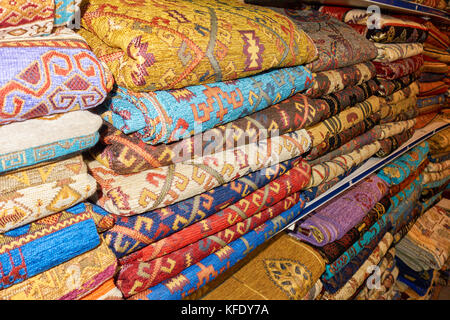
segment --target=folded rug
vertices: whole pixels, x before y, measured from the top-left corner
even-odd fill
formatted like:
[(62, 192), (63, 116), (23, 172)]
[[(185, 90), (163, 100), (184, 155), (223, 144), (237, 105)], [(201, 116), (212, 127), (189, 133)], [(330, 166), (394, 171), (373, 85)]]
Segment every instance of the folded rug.
[(377, 49), (377, 55), (375, 59), (372, 60), (375, 62), (388, 63), (414, 56), (421, 54), (423, 51), (423, 43), (379, 43), (375, 42), (374, 44)]
[(423, 188), (422, 192), (419, 198), (421, 202), (423, 202), (444, 191), (447, 187), (449, 185), (450, 179), (449, 177), (448, 177), (436, 182), (434, 182), (438, 185), (434, 187), (429, 187), (429, 184), (425, 184)]
[[(429, 161), (426, 157), (417, 167), (409, 167), (412, 169), (407, 177), (397, 184), (391, 184), (389, 188), (389, 192), (388, 193), (390, 197), (394, 196), (398, 193), (402, 191), (406, 188), (421, 174), (423, 175), (423, 172), (426, 166), (428, 165)], [(400, 165), (408, 166), (405, 164), (400, 163)]]
[[(316, 283), (324, 267), (324, 262), (318, 253), (309, 246), (291, 237), (287, 234), (284, 234), (265, 249), (218, 287), (206, 296), (203, 300), (259, 300), (263, 299), (274, 300), (301, 300)], [(261, 275), (255, 278), (255, 273)]]
[(117, 263), (115, 257), (105, 243), (101, 243), (98, 247), (81, 254), (63, 263), (56, 265), (48, 270), (27, 279), (10, 287), (0, 291), (0, 298), (3, 300), (77, 300), (95, 290), (106, 281), (112, 278), (116, 269)]
[(423, 174), (424, 178), (423, 179), (423, 183), (426, 184), (433, 182), (439, 181), (443, 179), (444, 179), (450, 175), (450, 168), (448, 168), (444, 170), (439, 172), (427, 172)]
[[(122, 265), (118, 274), (116, 284), (123, 293), (125, 297), (135, 294), (159, 283), (164, 280), (174, 277), (186, 268), (196, 263), (211, 254), (219, 250), (223, 247), (261, 225), (263, 223), (289, 209), (298, 201), (300, 193), (294, 193), (262, 211), (258, 211), (255, 215), (248, 214), (248, 218), (216, 233), (208, 232), (210, 235), (195, 242), (195, 238), (185, 241), (185, 246), (177, 250), (154, 259), (150, 256), (148, 260), (144, 257), (137, 261), (133, 261)], [(148, 247), (141, 250), (145, 251)]]
[(397, 60), (393, 62), (372, 62), (375, 66), (376, 70), (376, 77), (391, 80), (399, 78), (412, 73), (418, 70), (423, 64), (423, 58), (422, 54), (414, 56)]
[[(131, 297), (130, 299), (137, 300), (141, 299), (150, 300), (159, 299), (157, 300), (181, 299), (210, 282), (244, 258), (260, 245), (271, 238), (295, 219), (295, 218), (303, 209), (305, 202), (300, 195), (300, 201), (295, 204), (292, 208), (286, 211), (224, 247), (193, 265), (185, 269), (178, 275), (144, 291)], [(285, 251), (277, 250), (278, 254)], [(321, 257), (318, 253), (317, 257)]]
[[(435, 134), (428, 139), (426, 140), (429, 144), (430, 149), (430, 153), (433, 154), (444, 152), (444, 150), (450, 146), (450, 128), (446, 128), (446, 129), (440, 131)], [(443, 162), (441, 161), (436, 161), (439, 162)]]
[(412, 269), (405, 263), (401, 257), (400, 258), (397, 253), (396, 260), (396, 264), (399, 269), (398, 281), (403, 283), (416, 292), (420, 296), (425, 296), (427, 292), (432, 285), (433, 275), (433, 270), (423, 271), (416, 271)]
[(424, 56), (424, 63), (422, 67), (422, 72), (435, 73), (445, 74), (448, 73), (448, 67), (446, 63), (442, 62), (427, 56)]
[(315, 187), (336, 177), (343, 174), (352, 168), (361, 164), (378, 152), (380, 148), (380, 141), (376, 141), (366, 145), (347, 154), (341, 155), (332, 159), (332, 160), (317, 164), (312, 167), (311, 180), (305, 189)]
[(312, 87), (306, 89), (304, 94), (312, 98), (318, 98), (321, 96), (340, 91), (347, 87), (359, 85), (375, 77), (376, 71), (374, 64), (369, 61), (341, 68), (311, 74), (313, 75)]
[(197, 85), (175, 90), (159, 91), (147, 93), (133, 92), (123, 87), (119, 87), (114, 90), (105, 105), (111, 112), (104, 113), (102, 118), (126, 134), (135, 132), (138, 137), (146, 143), (153, 144), (173, 142), (207, 130), (219, 125), (227, 123), (257, 111), (264, 109), (312, 86), (312, 74), (302, 66), (295, 67), (279, 69), (250, 77), (224, 82), (217, 82), (206, 85)]
[(21, 189), (6, 193), (0, 194), (0, 233), (19, 227), (39, 219), (69, 208), (93, 195), (97, 189), (97, 184), (95, 179), (87, 173), (81, 173), (81, 174), (55, 181)]
[(364, 216), (362, 220), (353, 227), (341, 238), (325, 245), (321, 247), (315, 247), (329, 265), (335, 261), (358, 241), (365, 233), (370, 228), (378, 221), (380, 220), (390, 207), (389, 195), (386, 195), (370, 209), (368, 213)]
[(376, 130), (378, 139), (381, 140), (397, 135), (411, 128), (413, 128), (416, 122), (415, 119), (408, 119), (410, 120), (399, 121), (397, 122), (385, 123), (377, 125), (372, 130)]
[(428, 82), (443, 81), (444, 78), (446, 78), (446, 74), (442, 73), (423, 72), (422, 73), (419, 79), (420, 82)]
[(416, 80), (415, 82), (413, 82), (408, 86), (393, 93), (392, 94), (385, 97), (384, 98), (386, 102), (386, 103), (393, 104), (405, 99), (416, 96), (419, 92), (419, 88)]
[(347, 190), (337, 197), (332, 199), (315, 211), (314, 213), (297, 224), (297, 231), (294, 235), (299, 239), (320, 247), (341, 238), (353, 227), (361, 221), (364, 217), (374, 206), (388, 191), (388, 185), (382, 180), (375, 175), (368, 178)]
[(8, 193), (23, 189), (66, 179), (83, 173), (87, 173), (87, 167), (83, 159), (82, 154), (58, 161), (45, 162), (40, 165), (35, 166), (13, 171), (0, 175), (0, 195), (5, 195)]
[(152, 169), (129, 175), (119, 175), (94, 160), (88, 162), (89, 171), (99, 183), (101, 192), (97, 204), (109, 212), (119, 215), (132, 215), (142, 213), (151, 210), (164, 207), (199, 194), (255, 171), (301, 155), (309, 149), (311, 139), (304, 129), (281, 136), (272, 138), (257, 144), (251, 144), (201, 158), (163, 167)]
[(395, 151), (413, 136), (415, 132), (415, 129), (411, 128), (401, 133), (385, 139), (381, 141), (380, 142), (380, 148), (375, 154), (376, 157), (385, 157)]
[(46, 35), (50, 34), (52, 30), (55, 12), (54, 0), (17, 0), (12, 2), (8, 1), (2, 2), (2, 10), (0, 13), (0, 40), (8, 38), (13, 38)]
[(442, 62), (446, 63), (450, 63), (450, 53), (442, 49), (440, 49), (428, 44), (424, 44), (424, 50), (423, 54), (427, 56)]
[[(435, 205), (418, 218), (416, 222), (402, 240), (396, 246), (398, 253), (398, 257), (402, 259), (409, 267), (417, 271), (432, 269), (438, 270), (442, 268), (450, 254), (450, 246), (448, 225), (450, 221), (449, 211)], [(405, 259), (407, 257), (410, 259)]]
[(115, 279), (111, 278), (98, 287), (90, 293), (80, 299), (81, 300), (124, 300), (122, 294), (119, 289), (115, 286), (114, 280)]
[(82, 110), (32, 119), (21, 122), (17, 122), (2, 126), (0, 126), (0, 172), (5, 172), (56, 159), (60, 157), (82, 151), (92, 147), (98, 141), (99, 137), (98, 131), (102, 123), (102, 121), (100, 117), (86, 110)]
[(233, 148), (239, 145), (258, 142), (269, 137), (280, 135), (311, 126), (342, 111), (346, 108), (356, 103), (361, 102), (373, 95), (377, 88), (374, 81), (370, 80), (358, 86), (349, 87), (337, 93), (323, 96), (319, 99), (311, 99), (301, 94), (297, 94), (263, 110), (195, 135), (169, 144), (148, 145), (134, 134), (125, 135), (107, 122), (100, 134), (100, 140), (105, 146), (99, 144), (91, 152), (97, 161), (119, 174), (125, 174), (138, 172), (157, 167), (165, 166), (171, 164)]
[(328, 138), (339, 133), (366, 119), (380, 109), (380, 100), (377, 96), (372, 96), (364, 101), (357, 104), (353, 107), (346, 109), (338, 114), (327, 119), (306, 129), (312, 141), (312, 147), (316, 147)]
[(317, 50), (309, 37), (288, 18), (267, 8), (243, 4), (235, 1), (224, 1), (220, 2), (208, 0), (182, 1), (178, 0), (158, 5), (148, 2), (131, 3), (118, 0), (112, 0), (106, 4), (103, 0), (92, 0), (85, 4), (81, 22), (83, 29), (79, 32), (87, 41), (97, 57), (108, 65), (118, 85), (136, 91), (150, 91), (175, 89), (193, 85), (225, 81), (249, 76), (273, 68), (301, 65), (314, 60), (317, 55)]
[[(326, 269), (321, 278), (327, 282), (330, 280), (325, 286), (327, 290), (334, 293), (339, 288), (349, 279), (345, 279), (345, 275), (348, 275), (348, 266), (350, 263), (353, 267), (356, 262), (362, 263), (389, 229), (389, 224), (388, 219), (384, 214), (380, 219), (373, 224), (364, 234), (335, 260), (326, 265)], [(329, 285), (336, 289), (328, 290)]]
[(450, 168), (450, 160), (444, 160), (446, 161), (435, 163), (429, 163), (425, 169), (424, 168), (424, 172), (437, 172)]
[(418, 115), (419, 116), (431, 114), (435, 114), (440, 112), (440, 111), (446, 107), (445, 104), (433, 104), (435, 105), (430, 105), (425, 107), (419, 108), (417, 109)]
[(222, 185), (203, 193), (163, 208), (137, 215), (125, 217), (118, 216), (113, 227), (104, 233), (104, 238), (115, 255), (119, 258), (138, 250), (146, 246), (151, 243), (166, 237), (215, 213), (231, 205), (286, 173), (294, 166), (303, 160), (296, 158), (246, 175), (231, 182)]
[(385, 255), (389, 248), (392, 242), (393, 238), (391, 233), (387, 232), (370, 255), (359, 268), (343, 286), (336, 292), (332, 294), (325, 292), (321, 299), (326, 300), (346, 300), (353, 296), (356, 291), (364, 282), (368, 278), (370, 274), (373, 269), (369, 266), (377, 265)]
[(443, 49), (447, 50), (450, 45), (450, 39), (446, 33), (442, 32), (435, 26), (433, 24), (431, 21), (427, 21), (423, 24), (428, 28), (429, 32), (429, 36), (427, 38), (426, 43), (428, 43), (437, 47), (443, 48)]
[[(362, 287), (357, 294), (354, 299), (357, 300), (386, 300), (387, 294), (391, 292), (396, 281), (399, 273), (399, 269), (396, 265), (395, 254), (395, 247), (391, 247), (378, 265), (379, 269), (374, 271), (371, 276), (367, 277), (374, 281), (370, 282), (368, 281), (360, 287)], [(372, 276), (379, 276), (379, 278), (371, 277)]]
[(313, 166), (329, 161), (339, 156), (347, 154), (352, 152), (357, 149), (359, 149), (366, 145), (370, 144), (377, 140), (380, 131), (376, 128), (372, 128), (366, 132), (352, 139), (346, 143), (333, 150), (329, 151), (323, 155), (317, 158), (312, 160), (308, 160), (308, 163)]
[(390, 95), (397, 91), (409, 86), (411, 84), (417, 80), (421, 73), (418, 69), (417, 71), (399, 78), (391, 80), (389, 80), (378, 78), (374, 78), (377, 83), (378, 87), (377, 95), (385, 97)]
[(449, 87), (445, 82), (441, 81), (438, 81), (434, 82), (419, 82), (419, 94), (416, 96), (421, 97), (432, 96), (436, 95), (445, 94), (447, 91)]
[(330, 278), (325, 278), (323, 273), (321, 277), (325, 290), (327, 294), (334, 294), (346, 284), (358, 270), (367, 260), (374, 251), (377, 246), (383, 238), (387, 232), (387, 228), (385, 225), (381, 230), (376, 233), (374, 238), (369, 241), (370, 242), (364, 244), (358, 253), (351, 259), (337, 272)]
[(439, 94), (441, 95), (430, 96), (419, 98), (417, 100), (417, 107), (420, 108), (425, 107), (430, 105), (439, 104), (444, 104), (446, 101), (446, 95), (444, 94)]
[(308, 162), (317, 158), (323, 155), (328, 155), (332, 151), (338, 148), (349, 141), (358, 136), (359, 136), (368, 131), (378, 124), (380, 120), (380, 112), (376, 112), (368, 117), (362, 121), (357, 123), (351, 127), (336, 134), (328, 137), (322, 142), (318, 145), (310, 149), (304, 157)]
[[(52, 268), (92, 249), (99, 245), (100, 241), (95, 224), (90, 212), (68, 209), (7, 232), (0, 235), (0, 263), (1, 277), (0, 288), (5, 289)], [(77, 238), (77, 242), (72, 240)]]
[(70, 30), (66, 29), (59, 33), (46, 37), (28, 38), (0, 41), (0, 68), (3, 72), (0, 77), (0, 125), (18, 121), (22, 121), (51, 114), (63, 113), (68, 111), (92, 108), (102, 103), (106, 97), (108, 92), (106, 75), (100, 62), (90, 50), (84, 39)]
[(440, 150), (438, 149), (439, 150), (434, 150), (428, 154), (428, 159), (429, 157), (430, 162), (435, 163), (444, 162), (442, 161), (450, 160), (450, 151), (444, 152), (437, 152)]
[(345, 13), (343, 20), (345, 22), (353, 27), (367, 38), (375, 42), (382, 43), (423, 43), (426, 39), (428, 35), (428, 28), (421, 24), (410, 20), (401, 19), (384, 14), (377, 15), (375, 19), (372, 15), (372, 11), (359, 9), (351, 9)]
[(306, 32), (308, 36), (312, 39), (318, 51), (318, 59), (305, 65), (311, 72), (318, 72), (341, 68), (363, 62), (369, 61), (376, 57), (377, 51), (373, 43), (362, 36), (346, 24), (330, 16), (315, 10), (294, 10), (271, 8), (274, 10), (287, 16), (295, 22), (298, 27)]
[[(303, 160), (277, 179), (270, 182), (265, 186), (248, 195), (235, 203), (216, 213), (157, 241), (137, 251), (123, 257), (120, 261), (121, 265), (128, 264), (138, 261), (148, 261), (175, 251), (188, 245), (236, 224), (265, 210), (274, 211), (272, 215), (276, 215), (274, 205), (294, 193), (298, 192), (308, 183), (311, 172), (311, 167)], [(279, 214), (287, 209), (277, 212)]]
[[(416, 107), (418, 98), (417, 100), (416, 96), (412, 96), (402, 100), (392, 103), (394, 102), (386, 103), (381, 103), (380, 111), (381, 113), (381, 119), (382, 119), (386, 122), (395, 122), (393, 121), (388, 121), (383, 119), (388, 119), (393, 118), (398, 115), (406, 111), (411, 108)], [(384, 101), (381, 98), (380, 101)]]
[(429, 151), (429, 146), (428, 142), (424, 141), (405, 153), (400, 156), (393, 161), (386, 165), (381, 169), (377, 171), (377, 175), (390, 186), (397, 185), (406, 179), (412, 173), (417, 170), (417, 169), (422, 162), (426, 158)]

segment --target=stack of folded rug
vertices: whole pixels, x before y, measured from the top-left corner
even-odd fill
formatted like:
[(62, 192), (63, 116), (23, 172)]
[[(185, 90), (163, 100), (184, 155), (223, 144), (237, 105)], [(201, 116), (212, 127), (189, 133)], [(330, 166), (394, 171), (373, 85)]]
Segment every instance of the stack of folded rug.
[(103, 118), (105, 125), (101, 133), (100, 143), (91, 153), (93, 157), (88, 163), (89, 171), (100, 185), (96, 203), (115, 217), (115, 225), (103, 234), (103, 238), (119, 260), (120, 266), (115, 283), (126, 299), (179, 299), (209, 282), (236, 263), (286, 225), (298, 214), (304, 204), (300, 191), (309, 181), (311, 168), (300, 156), (310, 148), (311, 140), (304, 126), (320, 121), (321, 116), (307, 98), (299, 93), (313, 86), (313, 75), (303, 65), (316, 59), (317, 51), (311, 39), (287, 17), (268, 9), (230, 0), (220, 2), (203, 0), (171, 2), (159, 7), (147, 2), (132, 4), (116, 0), (107, 2), (92, 0), (85, 3), (80, 33), (88, 42), (94, 52), (113, 74), (116, 84), (104, 106)]
[(97, 143), (102, 119), (89, 111), (104, 101), (110, 88), (111, 83), (101, 63), (90, 50), (84, 39), (65, 27), (74, 16), (74, 8), (65, 6), (69, 1), (19, 1), (7, 3), (2, 9), (2, 20), (0, 24), (0, 97), (1, 101), (0, 128), (0, 299), (78, 299), (92, 292), (113, 276), (117, 264), (114, 256), (98, 234), (112, 226), (113, 221), (109, 214), (100, 208), (85, 201), (96, 192), (96, 181), (89, 173), (81, 153)]

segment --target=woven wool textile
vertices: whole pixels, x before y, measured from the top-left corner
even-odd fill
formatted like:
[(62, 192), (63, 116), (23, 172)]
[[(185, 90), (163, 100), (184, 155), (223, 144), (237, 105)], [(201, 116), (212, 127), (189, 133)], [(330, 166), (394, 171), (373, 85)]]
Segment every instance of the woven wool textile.
[(95, 160), (88, 163), (89, 170), (99, 184), (102, 192), (97, 204), (109, 212), (120, 215), (132, 215), (155, 209), (161, 208), (204, 192), (247, 174), (283, 161), (291, 159), (302, 154), (309, 149), (310, 139), (305, 130), (303, 129), (278, 137), (271, 138), (259, 144), (250, 144), (209, 156), (165, 167), (157, 168), (125, 176), (119, 175), (108, 169)]
[(307, 131), (312, 141), (312, 147), (316, 147), (326, 139), (353, 126), (357, 123), (362, 121), (380, 109), (380, 99), (375, 96), (371, 96), (370, 98), (347, 109), (334, 116), (327, 119), (315, 125), (308, 128)]
[(54, 26), (65, 26), (72, 22), (73, 19), (76, 19), (76, 11), (79, 10), (79, 6), (82, 0), (55, 0), (55, 13)]
[(446, 78), (446, 74), (441, 73), (423, 72), (420, 77), (419, 80), (421, 82), (430, 82), (441, 81), (445, 81), (442, 79)]
[(253, 215), (246, 219), (216, 233), (194, 242), (195, 238), (186, 243), (190, 244), (175, 251), (155, 259), (132, 262), (121, 266), (116, 284), (126, 296), (142, 291), (146, 288), (153, 286), (164, 280), (175, 276), (187, 267), (197, 262), (254, 229), (263, 223), (293, 206), (299, 198), (299, 193), (294, 193), (268, 208)]
[(29, 38), (17, 40), (0, 41), (0, 67), (3, 71), (0, 77), (0, 124), (5, 124), (16, 121), (20, 121), (45, 115), (92, 108), (102, 103), (108, 92), (105, 74), (100, 62), (91, 51), (83, 39), (69, 30), (64, 33), (43, 38)]
[(417, 81), (416, 81), (414, 82), (413, 82), (408, 86), (391, 94), (391, 95), (384, 97), (386, 103), (393, 104), (405, 99), (415, 96), (419, 93), (419, 89)]
[(54, 16), (54, 0), (44, 0), (40, 1), (36, 0), (17, 0), (15, 1), (3, 1), (0, 16), (0, 40), (10, 38), (11, 38), (46, 35), (52, 32)]
[(441, 32), (436, 26), (435, 27), (431, 21), (427, 21), (423, 23), (428, 29), (429, 31), (429, 35), (426, 42), (434, 46), (442, 48), (446, 50), (447, 50), (450, 45), (450, 39), (447, 34)]
[(374, 44), (377, 49), (377, 55), (375, 59), (372, 60), (375, 62), (379, 62), (386, 63), (393, 62), (397, 60), (406, 58), (418, 55), (423, 52), (423, 43), (375, 43)]
[(412, 137), (415, 131), (413, 128), (411, 128), (401, 133), (385, 139), (381, 141), (380, 142), (380, 148), (375, 154), (376, 157), (385, 157), (390, 154), (396, 150)]
[(117, 173), (122, 174), (134, 173), (157, 167), (164, 166), (236, 147), (241, 144), (254, 143), (272, 136), (280, 135), (311, 126), (338, 113), (351, 105), (361, 102), (372, 96), (376, 89), (375, 82), (371, 80), (358, 86), (349, 87), (339, 92), (316, 99), (311, 99), (301, 94), (297, 94), (272, 106), (244, 117), (187, 138), (168, 144), (149, 145), (143, 142), (134, 134), (126, 135), (107, 123), (101, 131), (101, 141), (105, 146), (99, 144), (97, 149), (92, 152), (96, 160)]
[(349, 189), (339, 196), (330, 200), (323, 206), (316, 210), (314, 214), (308, 217), (303, 221), (298, 224), (296, 236), (302, 240), (317, 246), (322, 246), (335, 240), (339, 239), (360, 221), (388, 191), (388, 185), (382, 180), (375, 175), (368, 178)]
[(231, 205), (284, 174), (299, 162), (299, 157), (273, 166), (251, 173), (226, 184), (222, 185), (203, 193), (163, 208), (137, 215), (126, 217), (117, 216), (114, 227), (104, 233), (104, 238), (115, 255), (120, 258), (153, 242), (168, 236)]
[(320, 144), (310, 149), (307, 154), (304, 158), (309, 161), (317, 158), (323, 155), (327, 155), (332, 151), (356, 137), (372, 129), (375, 125), (379, 123), (380, 119), (380, 112), (376, 112), (368, 117), (362, 121), (357, 123), (351, 127), (336, 134), (328, 137)]
[(422, 53), (418, 55), (398, 60), (391, 62), (383, 63), (385, 62), (372, 62), (375, 66), (376, 70), (376, 77), (391, 80), (399, 78), (405, 76), (414, 72), (418, 70), (423, 64), (423, 58)]
[(119, 289), (115, 286), (114, 279), (111, 278), (105, 282), (93, 291), (87, 295), (81, 298), (80, 300), (124, 300), (122, 294)]
[[(1, 277), (0, 288), (2, 289), (10, 287), (25, 280), (73, 258), (96, 247), (100, 242), (99, 236), (97, 232), (96, 226), (89, 212), (78, 211), (72, 212), (68, 209), (15, 229), (9, 231), (0, 235), (0, 263)], [(77, 238), (77, 242), (72, 240)]]
[(100, 117), (86, 110), (81, 110), (61, 114), (42, 117), (21, 122), (17, 122), (2, 126), (0, 126), (0, 172), (4, 172), (26, 167), (51, 160), (90, 148), (97, 142), (99, 138), (98, 129), (100, 128), (102, 121)]
[[(207, 295), (204, 300), (259, 300), (263, 299), (274, 300), (301, 300), (315, 284), (324, 268), (324, 262), (318, 253), (309, 246), (291, 237), (287, 234), (284, 235), (272, 243), (264, 250), (260, 253), (217, 288)], [(261, 275), (255, 278), (255, 274)]]
[(126, 264), (136, 261), (147, 261), (165, 255), (226, 228), (246, 219), (260, 212), (269, 208), (290, 195), (299, 191), (304, 187), (309, 180), (311, 171), (310, 167), (305, 161), (301, 161), (288, 171), (277, 179), (270, 182), (265, 186), (248, 195), (235, 203), (218, 212), (169, 236), (163, 238), (138, 251), (123, 257), (119, 263)]
[(419, 92), (418, 97), (421, 97), (438, 95), (446, 93), (449, 87), (448, 86), (445, 82), (441, 81), (437, 81), (435, 82), (419, 82)]
[(234, 241), (213, 254), (212, 254), (184, 270), (177, 276), (164, 281), (159, 284), (131, 297), (131, 299), (140, 299), (151, 300), (155, 299), (162, 300), (168, 300), (181, 299), (186, 296), (199, 289), (236, 264), (260, 245), (271, 238), (279, 231), (289, 224), (301, 211), (305, 204), (305, 200), (301, 199), (293, 207)]
[(321, 278), (326, 292), (330, 294), (336, 293), (338, 290), (344, 286), (368, 258), (380, 242), (383, 237), (387, 231), (385, 226), (382, 230), (375, 234), (375, 237), (365, 244), (357, 254), (350, 260), (337, 272), (330, 278), (325, 278), (323, 273)]
[(375, 77), (376, 71), (374, 64), (369, 61), (368, 62), (360, 63), (342, 68), (315, 73), (313, 73), (313, 82), (311, 88), (307, 88), (304, 94), (312, 98), (318, 98), (324, 95), (340, 91), (347, 87), (359, 85)]
[(84, 173), (56, 181), (22, 189), (0, 195), (0, 233), (19, 227), (36, 220), (69, 208), (78, 203), (88, 198), (96, 192), (96, 180), (87, 173)]
[(390, 206), (389, 196), (387, 195), (374, 205), (374, 206), (363, 218), (360, 222), (350, 229), (343, 237), (339, 239), (329, 243), (324, 246), (315, 248), (321, 253), (327, 263), (330, 264), (336, 260), (346, 251), (362, 237), (367, 230), (371, 227), (386, 213)]
[(115, 257), (103, 242), (98, 247), (84, 253), (30, 278), (22, 282), (0, 291), (0, 298), (3, 300), (77, 300), (93, 291), (108, 279), (113, 277), (117, 263)]
[(383, 238), (367, 259), (346, 283), (334, 294), (330, 294), (326, 292), (322, 297), (322, 299), (327, 300), (345, 300), (351, 297), (359, 287), (360, 287), (370, 274), (370, 270), (373, 270), (369, 266), (373, 265), (377, 265), (385, 255), (389, 248), (393, 240), (393, 237), (391, 233), (387, 232)]
[(306, 188), (318, 187), (319, 185), (330, 181), (336, 177), (343, 174), (353, 168), (361, 164), (378, 152), (381, 146), (379, 140), (366, 145), (347, 154), (341, 155), (334, 158), (332, 160), (317, 164), (312, 167), (311, 178)]
[(227, 82), (218, 82), (206, 85), (198, 85), (175, 90), (160, 91), (148, 93), (142, 93), (132, 92), (125, 88), (119, 87), (112, 93), (111, 98), (106, 104), (111, 113), (107, 113), (102, 117), (116, 128), (127, 134), (135, 132), (140, 139), (149, 144), (166, 143), (179, 140), (193, 134), (200, 133), (219, 125), (224, 124), (257, 111), (264, 109), (312, 86), (312, 74), (302, 66), (295, 67), (279, 69), (262, 74)]
[(377, 83), (378, 87), (378, 92), (377, 90), (378, 95), (383, 97), (388, 96), (392, 94), (397, 91), (407, 87), (411, 84), (417, 80), (421, 73), (419, 69), (418, 71), (393, 80), (389, 80), (378, 78), (374, 79)]
[(77, 155), (63, 160), (46, 163), (38, 166), (9, 172), (0, 176), (0, 194), (2, 195), (22, 189), (35, 186), (60, 180), (69, 178), (74, 175), (85, 173), (87, 173), (87, 167), (81, 155)]
[(132, 3), (115, 0), (105, 3), (101, 0), (92, 0), (87, 3), (81, 22), (86, 31), (81, 33), (86, 39), (97, 57), (106, 63), (113, 74), (117, 85), (136, 91), (151, 91), (181, 88), (191, 85), (225, 81), (245, 77), (270, 69), (304, 64), (314, 59), (317, 54), (317, 50), (309, 37), (288, 18), (269, 9), (240, 3), (233, 1), (214, 1), (208, 0), (157, 2), (146, 0)]
[(272, 9), (287, 16), (295, 22), (297, 26), (306, 32), (312, 39), (318, 51), (318, 58), (312, 62), (308, 63), (306, 67), (313, 72), (318, 72), (341, 68), (363, 62), (369, 61), (376, 57), (377, 51), (373, 43), (362, 36), (344, 23), (330, 16), (314, 10), (298, 10), (278, 9), (274, 8)]

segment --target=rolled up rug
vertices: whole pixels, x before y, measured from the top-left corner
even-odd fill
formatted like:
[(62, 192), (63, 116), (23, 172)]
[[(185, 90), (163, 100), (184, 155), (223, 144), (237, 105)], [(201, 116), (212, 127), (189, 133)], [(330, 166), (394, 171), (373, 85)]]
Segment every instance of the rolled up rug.
[(402, 113), (406, 112), (410, 109), (413, 108), (417, 109), (417, 99), (414, 95), (410, 97), (393, 103), (382, 103), (380, 109), (382, 123), (391, 122), (395, 122), (395, 117)]
[(285, 15), (295, 22), (298, 27), (306, 32), (306, 33), (313, 41), (318, 51), (318, 59), (304, 65), (313, 72), (318, 72), (341, 68), (372, 60), (377, 55), (377, 51), (373, 43), (362, 36), (346, 24), (328, 15), (312, 9), (304, 10), (285, 9), (271, 8), (275, 11)]
[(371, 176), (347, 190), (342, 194), (337, 197), (332, 199), (323, 206), (316, 210), (313, 214), (297, 224), (297, 231), (295, 235), (299, 239), (320, 247), (341, 238), (353, 227), (360, 222), (363, 218), (388, 191), (388, 185), (382, 180), (375, 176)]
[(101, 193), (96, 203), (109, 212), (119, 215), (133, 215), (159, 208), (178, 202), (209, 190), (260, 169), (297, 157), (309, 149), (310, 145), (310, 136), (302, 129), (279, 137), (275, 137), (259, 143), (242, 146), (209, 156), (164, 167), (152, 169), (129, 175), (120, 175), (105, 167), (95, 160), (88, 162), (90, 172), (100, 185)]
[(102, 123), (101, 117), (86, 110), (81, 110), (37, 118), (21, 122), (16, 122), (0, 126), (0, 172), (2, 173), (16, 169), (22, 168), (52, 160), (55, 160), (61, 157), (83, 151), (95, 145), (99, 138), (98, 131)]
[[(324, 267), (324, 262), (318, 253), (308, 245), (304, 243), (292, 238), (288, 234), (284, 234), (261, 252), (248, 263), (218, 287), (207, 295), (203, 300), (258, 300), (262, 299), (277, 300), (301, 300), (316, 283)], [(260, 276), (254, 277), (256, 271)]]
[(359, 85), (375, 77), (376, 73), (376, 69), (372, 62), (369, 61), (360, 63), (346, 67), (311, 74), (313, 75), (312, 87), (305, 89), (307, 90), (303, 93), (311, 98), (318, 98), (321, 96), (340, 91), (347, 87)]
[(111, 93), (111, 97), (105, 104), (106, 109), (110, 111), (103, 114), (103, 119), (126, 134), (134, 133), (144, 142), (150, 144), (167, 143), (179, 140), (192, 135), (203, 132), (216, 126), (227, 123), (252, 113), (269, 107), (287, 98), (312, 86), (312, 73), (301, 65), (296, 67), (284, 68), (249, 77), (226, 82), (217, 82), (206, 85), (196, 85), (174, 90), (163, 90), (147, 93), (134, 92), (124, 87), (119, 87)]
[(446, 33), (440, 31), (431, 21), (427, 21), (423, 24), (428, 28), (429, 32), (429, 35), (426, 42), (434, 46), (442, 48), (446, 50), (450, 45), (450, 39)]
[(132, 300), (151, 300), (156, 299), (161, 300), (176, 299), (180, 299), (201, 288), (208, 283), (233, 266), (244, 258), (260, 245), (271, 238), (279, 231), (292, 222), (295, 217), (299, 214), (305, 205), (305, 201), (300, 196), (300, 201), (295, 204), (292, 208), (286, 211), (224, 247), (215, 253), (210, 255), (194, 265), (187, 268), (181, 272), (178, 276), (174, 277), (131, 297)]
[(81, 254), (63, 263), (56, 265), (48, 270), (29, 278), (6, 289), (0, 290), (0, 298), (3, 300), (77, 300), (91, 293), (104, 283), (113, 277), (116, 270), (117, 262), (115, 257), (103, 241), (98, 247)]
[(396, 79), (405, 76), (414, 72), (418, 70), (423, 64), (423, 55), (419, 54), (411, 57), (405, 58), (400, 59), (392, 62), (373, 62), (376, 69), (376, 77), (391, 80)]
[[(308, 183), (311, 172), (311, 168), (305, 161), (301, 161), (287, 172), (278, 178), (238, 201), (234, 204), (227, 207), (210, 216), (180, 230), (149, 245), (120, 259), (120, 265), (129, 264), (136, 261), (148, 261), (175, 251), (208, 236), (213, 234), (268, 209), (270, 214), (270, 208), (287, 197), (301, 190)], [(274, 207), (273, 215), (276, 215)]]
[(388, 63), (418, 55), (423, 52), (423, 43), (380, 43), (374, 42), (374, 44), (377, 49), (377, 55), (375, 59), (372, 60), (375, 62)]
[(388, 138), (384, 139), (380, 142), (380, 148), (375, 154), (376, 157), (385, 157), (390, 154), (396, 150), (413, 136), (415, 129), (411, 128), (401, 133)]
[(387, 195), (374, 205), (374, 206), (363, 218), (362, 220), (353, 227), (341, 238), (329, 243), (324, 246), (320, 247), (315, 247), (324, 258), (328, 265), (335, 261), (364, 235), (365, 232), (371, 227), (386, 213), (390, 206), (389, 196)]
[(114, 0), (106, 4), (101, 0), (94, 0), (85, 4), (81, 21), (82, 28), (79, 33), (86, 39), (96, 56), (107, 64), (118, 85), (134, 91), (148, 91), (176, 89), (192, 85), (220, 82), (250, 76), (270, 69), (301, 65), (316, 59), (317, 50), (309, 37), (288, 18), (267, 8), (235, 2), (219, 2), (208, 0), (198, 0), (187, 2), (177, 0), (159, 7), (147, 2), (137, 4)]
[(55, 34), (44, 37), (21, 38), (0, 41), (0, 67), (3, 71), (0, 76), (0, 125), (18, 121), (76, 110), (89, 109), (100, 105), (105, 99), (111, 88), (101, 62), (97, 58), (91, 51), (84, 39), (69, 29), (64, 29)]
[[(0, 253), (1, 275), (0, 289), (4, 289), (22, 282), (27, 279), (37, 275), (86, 252), (95, 248), (100, 244), (100, 240), (95, 223), (90, 212), (85, 210), (79, 210), (79, 208), (68, 209), (7, 232), (0, 235)], [(77, 242), (72, 240), (77, 238)]]
[(155, 241), (162, 239), (219, 211), (236, 202), (281, 176), (302, 160), (300, 158), (296, 158), (249, 174), (230, 182), (195, 196), (163, 208), (137, 215), (126, 217), (117, 216), (114, 226), (104, 234), (104, 238), (110, 248), (118, 258), (122, 257), (140, 249)]

